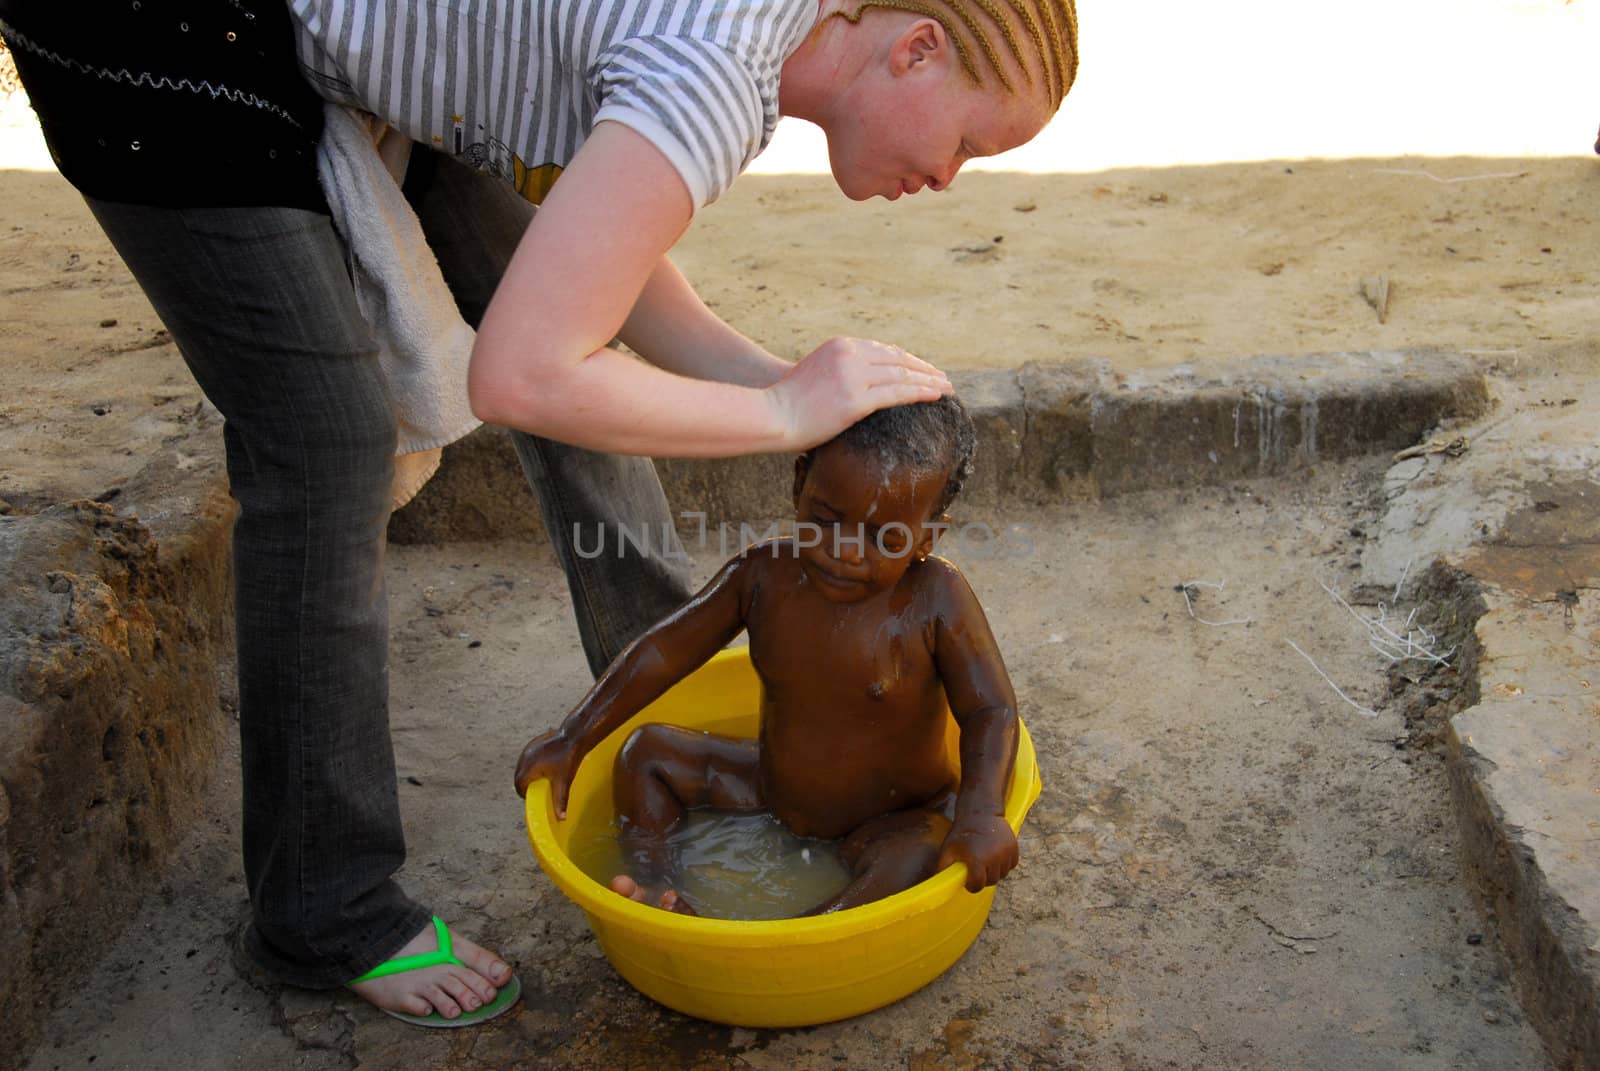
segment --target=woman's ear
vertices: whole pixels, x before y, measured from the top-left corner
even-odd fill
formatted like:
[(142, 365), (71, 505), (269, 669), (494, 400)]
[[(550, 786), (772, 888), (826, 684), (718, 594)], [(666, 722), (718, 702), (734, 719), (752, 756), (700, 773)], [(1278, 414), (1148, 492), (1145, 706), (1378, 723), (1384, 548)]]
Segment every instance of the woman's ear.
[(889, 58), (891, 73), (897, 76), (924, 68), (931, 64), (945, 59), (948, 54), (950, 43), (944, 28), (936, 19), (923, 17), (916, 19), (904, 28), (892, 45)]

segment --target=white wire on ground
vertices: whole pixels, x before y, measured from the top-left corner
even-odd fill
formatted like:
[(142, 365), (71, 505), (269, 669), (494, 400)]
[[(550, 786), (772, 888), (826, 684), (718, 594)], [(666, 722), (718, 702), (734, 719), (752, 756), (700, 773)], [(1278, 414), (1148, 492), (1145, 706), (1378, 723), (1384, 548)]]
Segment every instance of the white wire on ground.
[(1363, 706), (1352, 699), (1342, 691), (1339, 687), (1317, 664), (1314, 660), (1293, 641), (1286, 638), (1285, 642), (1306, 660), (1311, 666), (1338, 695), (1342, 699), (1364, 716), (1374, 718), (1378, 716), (1376, 711)]
[(1439, 177), (1425, 170), (1411, 169), (1374, 168), (1371, 173), (1381, 174), (1406, 175), (1424, 177), (1441, 184), (1453, 184), (1467, 182), (1498, 179), (1509, 179), (1523, 177), (1529, 173), (1525, 171), (1489, 173), (1451, 177)]
[(1409, 572), (1413, 559), (1408, 558), (1407, 562), (1398, 581), (1391, 599), (1391, 604), (1397, 606), (1399, 602), (1400, 596)]
[(1438, 639), (1425, 628), (1413, 627), (1416, 611), (1412, 610), (1405, 623), (1406, 634), (1402, 636), (1387, 625), (1387, 607), (1380, 602), (1377, 615), (1369, 619), (1357, 613), (1335, 590), (1319, 579), (1318, 583), (1332, 598), (1366, 628), (1370, 646), (1389, 662), (1396, 663), (1409, 660), (1426, 661), (1442, 666), (1449, 666), (1448, 658), (1454, 651), (1454, 646), (1440, 655), (1431, 649)]
[(1214, 627), (1218, 627), (1241, 624), (1249, 624), (1252, 619), (1246, 618), (1231, 619), (1220, 621), (1212, 621), (1201, 617), (1195, 613), (1190, 593), (1191, 588), (1211, 588), (1219, 591), (1225, 586), (1225, 581), (1187, 580), (1178, 586), (1183, 595), (1190, 617), (1200, 623)]

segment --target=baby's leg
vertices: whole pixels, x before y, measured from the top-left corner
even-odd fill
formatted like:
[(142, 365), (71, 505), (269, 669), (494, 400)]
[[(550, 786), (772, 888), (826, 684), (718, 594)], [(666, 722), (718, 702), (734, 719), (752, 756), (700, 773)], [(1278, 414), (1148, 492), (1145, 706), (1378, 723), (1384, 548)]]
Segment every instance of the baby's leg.
[(613, 775), (614, 810), (621, 822), (619, 841), (633, 874), (619, 875), (610, 883), (613, 890), (642, 902), (655, 902), (667, 909), (691, 913), (670, 884), (672, 867), (665, 839), (689, 810), (700, 807), (744, 813), (761, 809), (757, 741), (714, 735), (653, 722), (637, 729), (618, 752)]
[(909, 888), (933, 875), (944, 840), (951, 826), (950, 820), (938, 811), (923, 809), (890, 813), (868, 821), (847, 836), (841, 850), (842, 860), (853, 876), (844, 891), (807, 914), (828, 913), (878, 900)]

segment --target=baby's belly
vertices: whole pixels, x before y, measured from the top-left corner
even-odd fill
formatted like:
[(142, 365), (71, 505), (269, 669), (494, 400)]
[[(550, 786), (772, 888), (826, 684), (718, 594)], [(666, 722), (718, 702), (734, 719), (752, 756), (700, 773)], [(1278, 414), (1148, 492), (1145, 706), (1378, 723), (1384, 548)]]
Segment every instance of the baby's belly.
[(764, 737), (762, 752), (763, 795), (769, 808), (794, 832), (805, 837), (843, 837), (870, 819), (890, 812), (923, 806), (957, 788), (958, 774), (949, 760), (942, 731), (914, 741), (900, 739), (889, 742), (856, 739), (848, 742), (810, 738), (800, 741)]

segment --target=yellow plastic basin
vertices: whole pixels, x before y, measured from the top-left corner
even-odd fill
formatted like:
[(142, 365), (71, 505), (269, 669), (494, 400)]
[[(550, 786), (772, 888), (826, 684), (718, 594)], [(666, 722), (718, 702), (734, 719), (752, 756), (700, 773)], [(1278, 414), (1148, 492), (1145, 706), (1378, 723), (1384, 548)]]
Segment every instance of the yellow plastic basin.
[[(526, 820), (533, 849), (544, 871), (562, 892), (584, 910), (601, 948), (617, 972), (644, 994), (685, 1014), (727, 1024), (762, 1027), (811, 1025), (858, 1015), (898, 1000), (938, 977), (960, 957), (981, 931), (993, 901), (994, 886), (973, 895), (964, 889), (965, 867), (959, 863), (893, 897), (826, 916), (772, 921), (740, 921), (682, 916), (628, 900), (587, 876), (566, 853), (574, 828), (612, 819), (611, 776), (615, 754), (629, 733), (642, 722), (659, 721), (736, 736), (756, 735), (760, 686), (744, 648), (722, 652), (598, 745), (580, 766), (570, 791), (567, 820), (556, 821), (548, 781), (531, 784), (526, 796)], [(1023, 727), (1005, 812), (1010, 825), (1018, 830), (1041, 789), (1033, 744)]]

